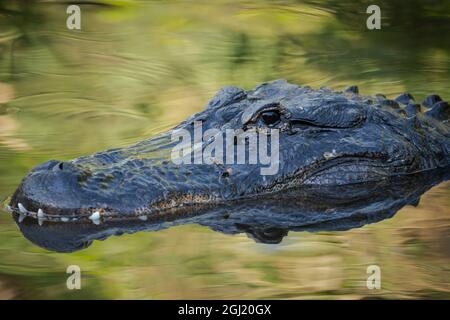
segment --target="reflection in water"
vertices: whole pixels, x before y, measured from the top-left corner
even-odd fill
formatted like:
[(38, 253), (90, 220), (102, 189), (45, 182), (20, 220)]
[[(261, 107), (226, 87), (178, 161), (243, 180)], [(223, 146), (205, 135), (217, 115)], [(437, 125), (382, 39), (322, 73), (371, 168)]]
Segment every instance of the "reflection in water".
[[(102, 5), (82, 5), (82, 31), (70, 31), (65, 27), (66, 5), (63, 1), (0, 1), (0, 186), (0, 201), (11, 195), (25, 174), (34, 166), (50, 159), (69, 159), (113, 147), (126, 146), (168, 129), (204, 107), (209, 98), (221, 87), (233, 84), (249, 89), (264, 81), (281, 78), (303, 85), (340, 89), (356, 83), (364, 94), (384, 93), (392, 98), (405, 91), (411, 92), (419, 102), (428, 94), (436, 93), (449, 101), (450, 65), (450, 26), (448, 1), (376, 1), (382, 10), (382, 29), (373, 33), (365, 28), (365, 9), (371, 2), (314, 0), (277, 2), (260, 0), (238, 1), (119, 1), (101, 0)], [(275, 230), (264, 229), (265, 221), (244, 221), (233, 211), (203, 214), (157, 224), (138, 222), (138, 228), (154, 230), (176, 224), (189, 223), (156, 232), (140, 232), (93, 243), (89, 248), (70, 254), (48, 252), (25, 240), (9, 214), (0, 213), (0, 298), (253, 298), (361, 298), (369, 296), (408, 298), (450, 298), (450, 189), (447, 181), (425, 193), (418, 207), (404, 206), (393, 218), (342, 232), (332, 230), (357, 226), (369, 220), (360, 216), (335, 227), (323, 223), (319, 232), (292, 232), (277, 245), (261, 245), (239, 233), (232, 237), (208, 230), (254, 233), (254, 239), (271, 238), (274, 243), (292, 226), (316, 231), (313, 224), (307, 225), (308, 216), (299, 214), (302, 224), (289, 223), (282, 212)], [(33, 242), (53, 250), (74, 250), (84, 242), (121, 231), (102, 225), (95, 229), (99, 234), (78, 230), (73, 244), (58, 240), (57, 225), (44, 224), (51, 239), (35, 239), (43, 231), (25, 221), (21, 227)], [(384, 201), (378, 187), (379, 205), (391, 210), (369, 216), (375, 221), (389, 216), (408, 202), (401, 198), (401, 187)], [(85, 274), (82, 291), (72, 292), (65, 289), (66, 267), (71, 264), (79, 264)], [(382, 269), (383, 289), (369, 292), (365, 286), (366, 266), (377, 263)], [(297, 213), (326, 212), (305, 199), (305, 203), (291, 202)], [(431, 180), (426, 183), (412, 184), (411, 193), (404, 193), (412, 202), (414, 192), (418, 196), (432, 184)], [(138, 231), (136, 227), (122, 225), (125, 233)], [(329, 196), (323, 206), (332, 209), (333, 197)], [(368, 212), (376, 212), (376, 208), (368, 205)], [(249, 228), (254, 222), (259, 228)]]
[(23, 235), (34, 243), (49, 250), (61, 252), (69, 252), (86, 248), (95, 240), (104, 240), (110, 236), (143, 231), (155, 231), (182, 224), (198, 224), (209, 227), (213, 230), (228, 234), (245, 233), (258, 242), (275, 244), (280, 242), (291, 231), (340, 231), (358, 227), (391, 217), (406, 204), (417, 206), (421, 195), (431, 187), (450, 177), (449, 168), (426, 173), (394, 178), (384, 181), (333, 187), (313, 187), (289, 190), (279, 194), (238, 201), (233, 204), (223, 204), (207, 208), (180, 209), (160, 214), (144, 222), (126, 220), (103, 223), (99, 226), (93, 224), (49, 222), (40, 227), (36, 219), (26, 218), (22, 223), (18, 222), (18, 214), (13, 215)]

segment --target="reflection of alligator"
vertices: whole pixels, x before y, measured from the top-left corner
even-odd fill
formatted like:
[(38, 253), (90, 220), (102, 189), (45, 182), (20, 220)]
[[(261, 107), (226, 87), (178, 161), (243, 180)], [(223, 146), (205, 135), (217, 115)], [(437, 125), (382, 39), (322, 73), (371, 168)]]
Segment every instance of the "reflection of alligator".
[[(265, 195), (259, 198), (248, 199), (241, 201), (232, 201), (220, 206), (203, 207), (199, 209), (187, 208), (183, 210), (173, 211), (165, 215), (156, 215), (145, 221), (128, 220), (106, 222), (100, 225), (81, 223), (72, 223), (52, 222), (40, 226), (35, 219), (26, 219), (18, 225), (24, 236), (37, 245), (53, 251), (66, 252), (80, 250), (90, 245), (93, 240), (103, 240), (110, 236), (143, 231), (156, 231), (173, 226), (193, 223), (207, 226), (214, 230), (228, 234), (245, 233), (256, 241), (266, 243), (279, 243), (290, 230), (295, 231), (348, 230), (391, 217), (406, 204), (417, 205), (422, 194), (432, 186), (449, 178), (450, 173), (447, 167), (424, 173), (392, 178), (381, 181), (339, 186), (310, 186), (300, 189), (294, 188), (279, 195)], [(14, 214), (16, 222), (20, 215)]]
[[(345, 185), (385, 180), (389, 178), (446, 167), (450, 164), (450, 106), (435, 95), (427, 97), (422, 106), (414, 103), (411, 95), (403, 94), (394, 101), (379, 95), (372, 97), (359, 95), (357, 87), (351, 87), (343, 92), (334, 92), (325, 88), (314, 90), (308, 87), (300, 87), (279, 80), (259, 85), (253, 90), (247, 91), (234, 87), (224, 88), (210, 101), (205, 110), (176, 126), (192, 133), (195, 121), (202, 121), (204, 130), (215, 128), (221, 133), (229, 129), (241, 130), (235, 141), (247, 141), (244, 136), (250, 132), (263, 131), (268, 128), (279, 129), (279, 172), (274, 175), (259, 175), (262, 165), (249, 163), (248, 156), (245, 164), (176, 164), (170, 161), (171, 150), (179, 143), (171, 141), (171, 131), (122, 149), (114, 149), (66, 162), (49, 161), (33, 169), (13, 195), (10, 205), (11, 210), (21, 215), (20, 220), (29, 217), (37, 218), (41, 222), (48, 221), (78, 222), (91, 220), (97, 224), (124, 218), (149, 220), (184, 212), (201, 210), (216, 205), (221, 205), (258, 196), (255, 206), (264, 194), (279, 197), (281, 192), (309, 185)], [(214, 139), (208, 139), (194, 148), (210, 146)], [(271, 150), (271, 138), (268, 143)]]

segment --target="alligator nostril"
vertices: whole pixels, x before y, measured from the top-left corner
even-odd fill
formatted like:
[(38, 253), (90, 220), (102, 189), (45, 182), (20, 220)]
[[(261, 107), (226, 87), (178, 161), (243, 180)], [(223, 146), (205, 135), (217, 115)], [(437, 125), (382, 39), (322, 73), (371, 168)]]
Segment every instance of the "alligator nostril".
[(62, 171), (64, 167), (64, 163), (62, 162), (60, 162), (56, 164), (52, 169), (54, 171)]

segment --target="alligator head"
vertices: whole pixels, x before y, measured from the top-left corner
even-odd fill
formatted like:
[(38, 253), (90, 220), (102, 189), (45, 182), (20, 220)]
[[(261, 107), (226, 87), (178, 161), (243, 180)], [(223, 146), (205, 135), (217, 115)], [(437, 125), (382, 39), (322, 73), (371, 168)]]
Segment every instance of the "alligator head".
[[(449, 105), (437, 96), (429, 96), (423, 103), (426, 110), (414, 102), (411, 95), (403, 94), (394, 101), (379, 95), (372, 97), (359, 95), (356, 87), (351, 87), (342, 93), (323, 88), (316, 90), (307, 87), (301, 87), (279, 80), (259, 85), (249, 92), (232, 86), (221, 89), (203, 111), (194, 115), (168, 132), (126, 148), (110, 150), (64, 162), (51, 160), (34, 168), (24, 179), (11, 199), (10, 208), (20, 215), (20, 221), (29, 215), (41, 221), (93, 221), (96, 225), (102, 221), (127, 218), (146, 220), (151, 216), (168, 214), (177, 215), (184, 210), (227, 203), (257, 196), (278, 193), (307, 185), (343, 185), (382, 180), (392, 177), (448, 166), (450, 162), (450, 144)], [(228, 130), (234, 130), (233, 144), (246, 146), (243, 164), (236, 161), (226, 161), (225, 156), (198, 162), (195, 157), (196, 150), (206, 150)], [(261, 169), (268, 165), (250, 162), (249, 133), (265, 133), (273, 135), (266, 138), (264, 147), (278, 152), (271, 165), (278, 169), (270, 174), (261, 174)], [(185, 163), (174, 162), (173, 151), (180, 146), (180, 140), (173, 137), (180, 131), (195, 135), (195, 123), (202, 123), (202, 130), (215, 129), (214, 134), (193, 145)], [(240, 155), (233, 155), (230, 159), (235, 160)]]

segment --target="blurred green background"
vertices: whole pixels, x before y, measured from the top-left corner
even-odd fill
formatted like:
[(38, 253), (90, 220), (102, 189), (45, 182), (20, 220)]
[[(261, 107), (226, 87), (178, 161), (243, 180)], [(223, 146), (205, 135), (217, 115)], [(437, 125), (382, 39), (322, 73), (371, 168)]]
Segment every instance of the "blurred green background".
[[(384, 93), (391, 97), (408, 90), (419, 100), (432, 92), (450, 100), (450, 1), (375, 1), (381, 7), (382, 29), (371, 31), (366, 28), (366, 8), (374, 1), (324, 0), (298, 1), (149, 1), (105, 0), (81, 5), (81, 31), (66, 29), (67, 5), (64, 1), (1, 1), (0, 5), (0, 200), (5, 201), (32, 167), (49, 159), (65, 160), (111, 147), (125, 146), (164, 131), (205, 106), (209, 98), (223, 85), (237, 85), (248, 89), (263, 81), (282, 78), (301, 85), (326, 86), (337, 89), (356, 83), (364, 94)], [(404, 207), (394, 218), (346, 232), (290, 233), (279, 246), (258, 244), (244, 235), (230, 236), (216, 233), (204, 227), (188, 225), (161, 231), (114, 237), (73, 254), (52, 253), (35, 246), (23, 238), (9, 215), (0, 211), (0, 299), (21, 298), (290, 298), (450, 298), (450, 183), (444, 183), (425, 194), (418, 208)], [(82, 269), (82, 290), (69, 291), (66, 287), (66, 266), (77, 263)], [(382, 273), (382, 290), (366, 289), (366, 267), (372, 264), (380, 265)]]

